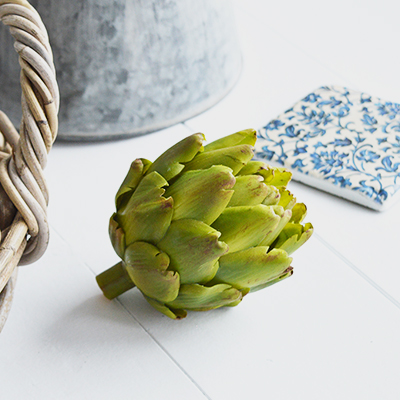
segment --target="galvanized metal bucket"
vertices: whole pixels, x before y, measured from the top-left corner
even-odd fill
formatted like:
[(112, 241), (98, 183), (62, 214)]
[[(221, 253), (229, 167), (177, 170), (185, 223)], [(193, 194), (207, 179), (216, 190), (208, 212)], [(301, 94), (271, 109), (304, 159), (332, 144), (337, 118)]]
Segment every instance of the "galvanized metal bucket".
[[(143, 134), (169, 126), (195, 116), (213, 105), (225, 96), (237, 80), (241, 67), (241, 55), (236, 35), (233, 11), (230, 0), (198, 0), (194, 2), (183, 0), (100, 0), (32, 0), (48, 29), (53, 50), (61, 96), (59, 138), (66, 140), (93, 140), (110, 139)], [(3, 34), (0, 38), (0, 58), (1, 82), (7, 75), (7, 82), (3, 89), (10, 93), (7, 104), (4, 99), (0, 99), (0, 109), (5, 109), (14, 121), (19, 120), (20, 99), (15, 93), (20, 84), (14, 62), (9, 61), (4, 53), (9, 53), (8, 47), (2, 44), (10, 39)], [(10, 101), (16, 106), (10, 108)]]

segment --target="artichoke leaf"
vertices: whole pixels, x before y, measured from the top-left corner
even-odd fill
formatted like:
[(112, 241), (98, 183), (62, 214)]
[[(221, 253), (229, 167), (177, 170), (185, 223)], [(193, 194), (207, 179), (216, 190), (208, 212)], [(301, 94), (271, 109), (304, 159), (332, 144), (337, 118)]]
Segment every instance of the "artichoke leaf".
[(313, 227), (311, 223), (308, 223), (304, 226), (300, 224), (292, 223), (288, 223), (279, 235), (275, 242), (273, 244), (273, 248), (279, 248), (285, 250), (289, 254), (291, 254), (304, 244), (311, 236), (313, 232)]
[(257, 246), (268, 233), (276, 228), (280, 220), (279, 216), (275, 214), (273, 207), (262, 205), (246, 206), (230, 207), (226, 208), (220, 216), (212, 225), (217, 230), (221, 233), (220, 240), (226, 243), (229, 247), (229, 252), (236, 252), (251, 247)]
[(228, 251), (228, 247), (224, 242), (219, 241), (220, 233), (203, 222), (192, 219), (180, 219), (172, 222), (167, 232), (163, 238), (156, 246), (169, 255), (170, 259), (170, 269), (179, 272), (181, 283), (204, 283), (212, 279), (215, 274), (218, 267), (217, 260)]
[(125, 263), (133, 268), (140, 268), (144, 267), (148, 269), (152, 269), (162, 271), (166, 271), (168, 268), (170, 260), (167, 254), (163, 252), (155, 246), (145, 242), (138, 241), (128, 246), (126, 250), (124, 259)]
[(164, 304), (154, 299), (148, 297), (148, 296), (144, 295), (145, 299), (147, 300), (150, 305), (158, 311), (172, 319), (177, 320), (183, 319), (187, 316), (187, 312), (185, 310), (181, 309), (175, 309), (168, 307)]
[(281, 281), (293, 275), (293, 269), (291, 266), (286, 269), (286, 270), (282, 272), (282, 274), (274, 279), (269, 281), (266, 283), (252, 288), (251, 291), (251, 292), (255, 292), (259, 290), (263, 289)]
[(110, 219), (109, 224), (109, 236), (113, 247), (118, 256), (123, 259), (125, 250), (125, 235), (123, 230), (119, 225), (115, 218), (116, 218), (116, 213), (114, 213)]
[(256, 174), (260, 175), (264, 178), (264, 182), (269, 184), (269, 181), (273, 179), (273, 169), (268, 165), (261, 161), (257, 161), (251, 160), (253, 161), (249, 161), (239, 172), (238, 175), (251, 175)]
[(234, 189), (234, 193), (228, 205), (229, 207), (236, 206), (252, 206), (256, 205), (261, 204), (266, 197), (269, 193), (269, 187), (263, 183), (264, 178), (259, 175), (245, 175), (236, 177), (236, 182), (233, 188)]
[(191, 161), (185, 165), (184, 172), (192, 170), (203, 169), (207, 169), (214, 165), (224, 165), (232, 169), (233, 176), (235, 175), (250, 161), (254, 154), (253, 147), (247, 144), (234, 146), (205, 152), (199, 154)]
[(283, 207), (285, 209), (292, 209), (296, 203), (296, 199), (291, 192), (284, 187), (279, 187), (280, 197), (280, 199), (278, 205)]
[(138, 185), (148, 168), (150, 167), (151, 163), (150, 161), (142, 158), (143, 159), (137, 159), (133, 161), (127, 174), (116, 195), (115, 200), (116, 208), (118, 209), (124, 206)]
[(280, 220), (278, 224), (275, 229), (267, 233), (267, 234), (259, 244), (259, 246), (269, 246), (273, 243), (290, 220), (292, 213), (291, 209), (286, 210), (281, 206), (273, 206), (274, 211), (276, 215), (280, 216)]
[(156, 299), (163, 302), (174, 300), (177, 296), (179, 291), (179, 275), (177, 272), (169, 271), (162, 271), (155, 269), (149, 269), (144, 267), (140, 268), (134, 268), (127, 264), (127, 271), (132, 280), (141, 291), (143, 293), (149, 297)]
[(248, 292), (241, 290), (243, 291), (239, 291), (242, 293), (242, 297), (237, 300), (225, 305), (224, 307), (235, 307), (239, 304), (240, 304), (243, 299), (243, 298)]
[(257, 138), (256, 136), (257, 132), (253, 129), (247, 129), (232, 134), (224, 137), (220, 139), (214, 141), (205, 146), (204, 149), (205, 152), (221, 149), (238, 145), (247, 144), (254, 146)]
[(136, 241), (145, 241), (155, 244), (163, 237), (169, 226), (173, 215), (173, 198), (166, 198), (162, 196), (165, 191), (162, 186), (168, 185), (164, 178), (155, 171), (142, 179), (135, 192), (126, 205), (117, 211), (115, 219), (123, 230), (125, 234), (125, 244), (127, 246)]
[(242, 293), (238, 290), (227, 284), (219, 284), (209, 287), (197, 284), (186, 284), (181, 286), (178, 297), (173, 301), (166, 304), (169, 307), (176, 309), (183, 309), (197, 311), (204, 311), (219, 308), (236, 302), (242, 298)]
[(220, 165), (201, 170), (195, 170), (186, 172), (176, 179), (174, 183), (166, 190), (165, 196), (171, 196), (174, 200), (174, 207), (173, 220), (181, 219), (183, 218), (200, 220), (209, 225), (216, 220), (221, 213), (226, 207), (232, 196), (233, 192), (232, 188), (235, 184), (235, 179), (230, 168)]
[(267, 185), (268, 189), (268, 191), (267, 195), (263, 201), (262, 204), (269, 206), (273, 205), (277, 205), (280, 201), (281, 194), (280, 193), (279, 189), (273, 186)]
[(130, 277), (137, 287), (147, 296), (158, 300), (162, 302), (172, 301), (177, 297), (180, 285), (179, 274), (173, 271), (168, 271), (169, 261), (168, 255), (162, 252), (156, 247), (148, 243), (139, 241), (132, 244), (126, 249), (124, 261), (126, 265), (126, 269)]
[(296, 203), (292, 210), (292, 216), (290, 222), (297, 223), (301, 223), (304, 219), (307, 213), (307, 208), (305, 204), (303, 203)]
[(262, 285), (277, 278), (289, 267), (292, 260), (285, 251), (278, 249), (274, 249), (268, 252), (268, 246), (259, 246), (237, 252), (227, 254), (221, 257), (219, 262), (220, 266), (213, 282), (224, 283), (231, 285), (240, 290), (250, 291), (255, 287)]
[(274, 186), (278, 188), (284, 186), (286, 187), (290, 181), (292, 176), (292, 173), (284, 168), (277, 167), (273, 167), (261, 161), (251, 161), (240, 171), (239, 175), (250, 174), (257, 174), (263, 176), (265, 184)]
[(273, 173), (272, 175), (269, 175), (269, 177), (266, 181), (267, 184), (272, 185), (278, 188), (284, 186), (285, 188), (290, 181), (292, 177), (292, 173), (284, 168), (273, 167), (269, 167), (272, 169)]
[(146, 175), (141, 181), (135, 191), (133, 196), (129, 200), (127, 206), (137, 205), (142, 203), (152, 201), (154, 198), (162, 196), (165, 192), (164, 187), (168, 186), (168, 182), (166, 181), (164, 177), (157, 172), (153, 172)]
[(192, 160), (198, 153), (203, 151), (203, 143), (205, 139), (204, 135), (201, 133), (196, 133), (182, 140), (170, 148), (159, 157), (157, 159), (150, 167), (147, 172), (148, 174), (152, 172), (156, 171), (164, 177), (168, 181), (178, 175), (184, 169), (184, 164)]

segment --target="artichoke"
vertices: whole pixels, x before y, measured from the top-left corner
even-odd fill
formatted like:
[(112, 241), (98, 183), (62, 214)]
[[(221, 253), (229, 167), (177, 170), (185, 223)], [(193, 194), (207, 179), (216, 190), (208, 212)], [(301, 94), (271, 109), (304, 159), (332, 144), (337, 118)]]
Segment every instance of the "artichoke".
[(166, 151), (153, 163), (145, 159), (135, 159), (116, 196), (116, 211), (110, 219), (109, 232), (113, 247), (122, 261), (95, 278), (107, 298), (111, 299), (136, 286), (154, 308), (173, 319), (183, 319), (187, 314), (187, 310), (202, 311), (228, 306), (236, 306), (245, 295), (276, 283), (292, 275), (291, 254), (309, 239), (313, 231), (311, 223), (301, 224), (306, 212), (306, 205), (297, 201), (285, 187), (291, 178), (291, 173), (283, 168), (273, 168), (260, 161), (252, 161), (256, 130), (248, 129), (225, 137), (203, 147), (204, 135), (200, 133), (189, 136)]

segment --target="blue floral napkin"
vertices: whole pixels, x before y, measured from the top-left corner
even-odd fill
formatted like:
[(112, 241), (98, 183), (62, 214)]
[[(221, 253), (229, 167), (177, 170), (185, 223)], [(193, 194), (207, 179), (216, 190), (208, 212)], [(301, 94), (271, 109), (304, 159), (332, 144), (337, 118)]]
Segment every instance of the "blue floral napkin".
[(384, 101), (378, 98), (342, 87), (332, 86), (325, 86), (311, 93), (288, 110), (259, 130), (255, 157), (271, 164), (283, 166), (292, 171), (294, 179), (376, 210), (385, 210), (400, 198), (400, 104)]

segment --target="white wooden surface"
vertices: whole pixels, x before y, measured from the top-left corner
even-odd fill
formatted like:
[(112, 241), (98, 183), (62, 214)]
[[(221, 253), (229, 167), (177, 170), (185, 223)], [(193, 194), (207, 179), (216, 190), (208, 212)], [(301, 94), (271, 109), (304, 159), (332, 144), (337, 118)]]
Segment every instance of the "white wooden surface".
[(46, 170), (51, 193), (50, 209), (51, 241), (46, 255), (36, 264), (20, 269), (13, 307), (0, 338), (0, 399), (136, 399), (140, 400), (255, 399), (347, 399), (400, 400), (400, 280), (399, 244), (400, 204), (381, 214), (293, 182), (289, 187), (309, 208), (308, 221), (313, 222), (316, 232), (310, 241), (293, 256), (294, 276), (282, 283), (250, 295), (236, 308), (189, 314), (185, 321), (172, 321), (154, 311), (137, 291), (132, 291), (113, 301), (102, 298), (94, 276), (117, 261), (107, 235), (108, 218), (114, 210), (113, 198), (132, 160), (137, 157), (155, 158), (169, 145), (195, 131), (203, 131), (209, 141), (244, 128), (261, 126), (318, 86), (328, 84), (346, 85), (400, 103), (400, 90), (398, 41), (400, 37), (399, 8), (394, 1), (347, 1), (323, 2), (315, 0), (289, 1), (236, 0), (238, 28), (243, 50), (243, 72), (235, 88), (221, 103), (190, 121), (147, 136), (122, 141), (92, 144), (55, 144)]

